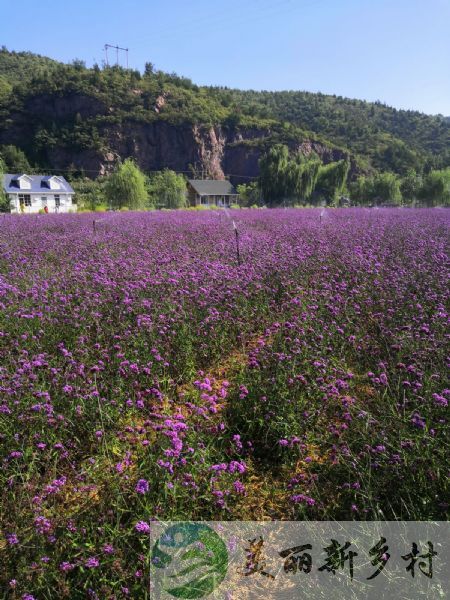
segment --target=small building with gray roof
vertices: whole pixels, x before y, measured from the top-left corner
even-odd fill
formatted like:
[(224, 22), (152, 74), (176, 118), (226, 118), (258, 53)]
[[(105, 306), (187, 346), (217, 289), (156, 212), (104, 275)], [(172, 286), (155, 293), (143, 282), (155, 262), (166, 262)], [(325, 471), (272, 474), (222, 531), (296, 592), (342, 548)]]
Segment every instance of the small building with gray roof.
[(188, 198), (188, 202), (190, 206), (203, 206), (208, 207), (212, 206), (221, 207), (229, 207), (233, 204), (237, 204), (239, 196), (233, 185), (228, 180), (195, 180), (193, 179), (188, 181), (188, 188), (187, 192)]

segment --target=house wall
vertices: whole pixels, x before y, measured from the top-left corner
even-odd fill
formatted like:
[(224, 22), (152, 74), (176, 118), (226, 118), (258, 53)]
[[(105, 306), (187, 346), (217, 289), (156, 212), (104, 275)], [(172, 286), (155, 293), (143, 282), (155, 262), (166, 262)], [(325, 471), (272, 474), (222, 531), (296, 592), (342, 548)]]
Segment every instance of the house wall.
[[(75, 211), (77, 210), (77, 206), (73, 202), (73, 194), (62, 193), (56, 194), (52, 191), (48, 190), (41, 193), (30, 193), (31, 206), (24, 206), (24, 214), (35, 214), (44, 208), (45, 204), (42, 199), (45, 198), (49, 213), (65, 213)], [(11, 204), (11, 213), (18, 214), (22, 212), (20, 208), (19, 193), (9, 193), (9, 197)], [(55, 195), (59, 195), (60, 203), (58, 210), (56, 208)], [(27, 194), (27, 190), (21, 190), (20, 194)]]
[(207, 195), (202, 196), (196, 195), (195, 200), (195, 205), (212, 206), (222, 206), (229, 207), (234, 201), (235, 196), (226, 195), (216, 196), (212, 195), (206, 196)]

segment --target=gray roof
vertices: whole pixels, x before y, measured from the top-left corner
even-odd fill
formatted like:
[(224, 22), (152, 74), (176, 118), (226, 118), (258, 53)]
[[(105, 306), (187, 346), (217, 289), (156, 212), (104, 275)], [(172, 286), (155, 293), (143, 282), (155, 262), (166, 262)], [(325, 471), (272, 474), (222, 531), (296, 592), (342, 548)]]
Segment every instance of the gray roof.
[(229, 181), (225, 180), (189, 180), (189, 184), (193, 187), (196, 193), (200, 195), (208, 195), (212, 196), (217, 195), (236, 195), (237, 193), (234, 187)]
[[(6, 193), (46, 193), (50, 192), (55, 194), (62, 193), (74, 193), (73, 189), (65, 179), (63, 176), (30, 175), (21, 173), (23, 174), (5, 174), (3, 177), (3, 187)], [(27, 189), (20, 189), (18, 179), (24, 175), (31, 180), (31, 188)], [(59, 181), (60, 187), (59, 189), (50, 189), (49, 181), (53, 176)]]

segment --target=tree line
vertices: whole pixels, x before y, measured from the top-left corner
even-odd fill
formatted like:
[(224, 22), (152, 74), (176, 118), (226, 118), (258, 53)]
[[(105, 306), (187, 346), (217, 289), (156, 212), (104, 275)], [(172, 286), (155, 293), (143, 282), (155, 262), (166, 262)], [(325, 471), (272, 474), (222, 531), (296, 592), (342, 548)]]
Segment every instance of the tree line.
[[(75, 197), (79, 210), (101, 211), (109, 209), (118, 210), (141, 210), (157, 208), (173, 209), (186, 207), (186, 178), (168, 169), (146, 176), (131, 158), (117, 164), (115, 171), (107, 177), (100, 177), (95, 180), (84, 177), (71, 178), (70, 182), (75, 192)], [(13, 146), (0, 147), (0, 183), (5, 172), (23, 172), (30, 173), (34, 171), (23, 152)], [(9, 203), (1, 185), (0, 190), (0, 211), (9, 211)]]
[(418, 204), (426, 206), (450, 205), (450, 168), (437, 169), (424, 173), (410, 168), (403, 177), (391, 172), (375, 173), (358, 177), (352, 180), (349, 178), (350, 164), (347, 158), (324, 165), (315, 153), (306, 156), (299, 152), (290, 154), (287, 146), (279, 144), (271, 148), (259, 161), (260, 175), (258, 181), (238, 186), (238, 191), (245, 204), (263, 204), (268, 206), (317, 204), (339, 205), (342, 201), (356, 205), (407, 205)]
[[(237, 186), (241, 207), (260, 206), (326, 205), (337, 206), (341, 204), (366, 205), (403, 205), (450, 206), (450, 168), (433, 170), (426, 174), (410, 169), (404, 177), (388, 172), (362, 176), (351, 181), (349, 177), (350, 163), (347, 158), (324, 165), (315, 153), (305, 155), (299, 152), (290, 153), (287, 145), (277, 144), (270, 148), (259, 160), (260, 176), (253, 182)], [(148, 176), (141, 171), (132, 158), (118, 163), (114, 172), (108, 176), (92, 180), (83, 176), (70, 180), (75, 191), (79, 209), (92, 210), (118, 210), (175, 209), (187, 207), (186, 187), (188, 178), (169, 169), (165, 169)], [(33, 170), (23, 152), (13, 146), (0, 147), (0, 175), (8, 170), (14, 172), (29, 172)], [(0, 191), (0, 210), (8, 210), (8, 201)]]
[(78, 198), (78, 203), (81, 209), (90, 210), (137, 210), (160, 209), (175, 209), (187, 207), (186, 194), (186, 185), (187, 181), (185, 177), (171, 170), (167, 169), (154, 173), (149, 176), (143, 173), (132, 159), (128, 159), (118, 164), (114, 172), (108, 176), (94, 180), (86, 178), (81, 178), (71, 181)]

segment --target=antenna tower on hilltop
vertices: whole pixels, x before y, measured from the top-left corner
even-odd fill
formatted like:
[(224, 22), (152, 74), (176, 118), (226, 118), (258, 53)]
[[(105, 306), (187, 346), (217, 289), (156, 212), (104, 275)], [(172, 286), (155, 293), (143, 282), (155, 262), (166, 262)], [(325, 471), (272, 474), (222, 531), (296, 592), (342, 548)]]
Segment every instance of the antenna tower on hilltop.
[(105, 44), (104, 47), (106, 63), (106, 66), (109, 66), (108, 53), (108, 48), (117, 50), (116, 51), (116, 65), (119, 65), (119, 50), (125, 52), (126, 58), (126, 67), (128, 70), (128, 48), (123, 48), (116, 45)]

